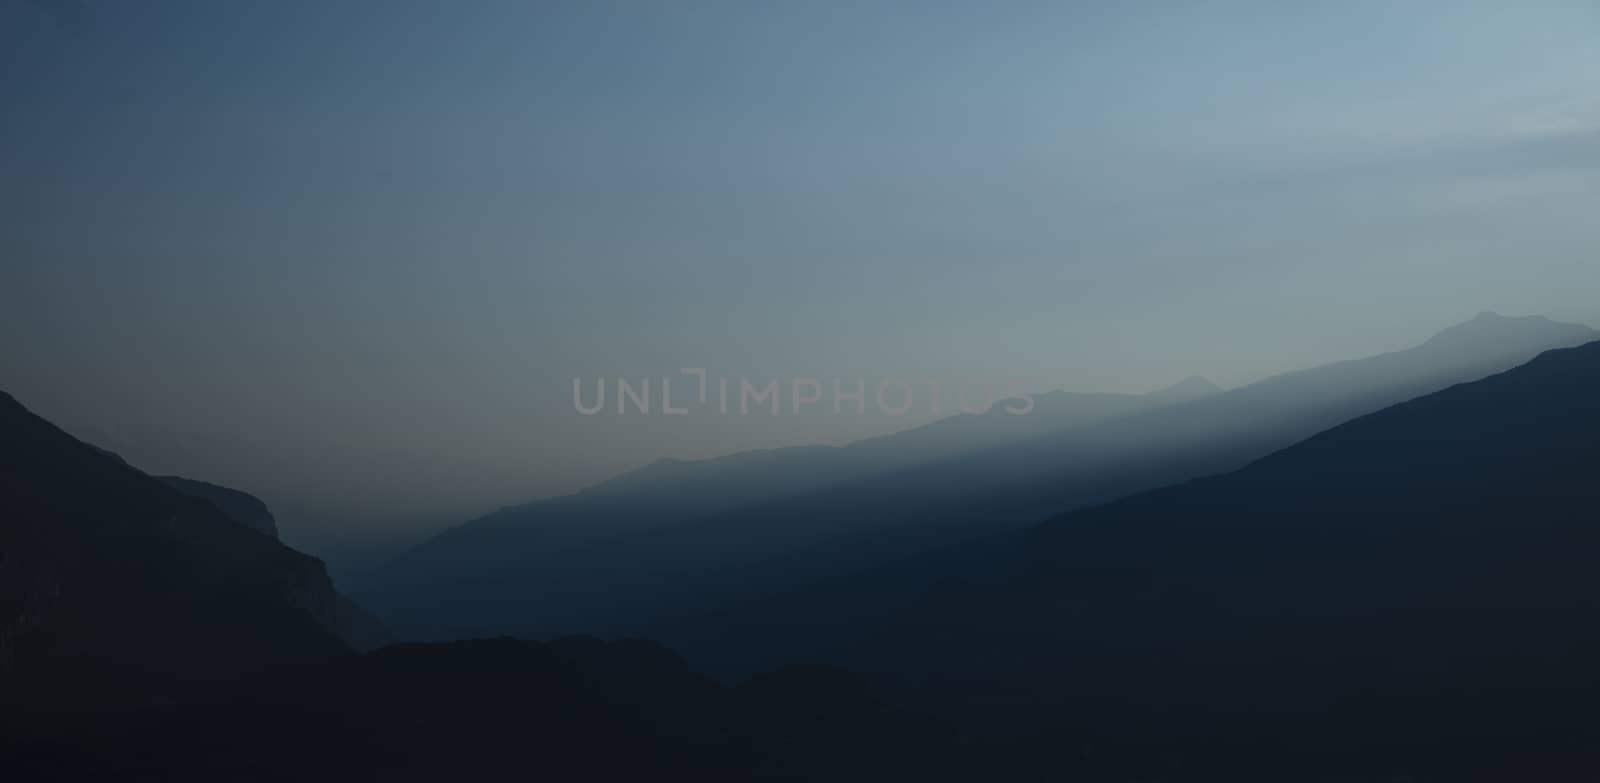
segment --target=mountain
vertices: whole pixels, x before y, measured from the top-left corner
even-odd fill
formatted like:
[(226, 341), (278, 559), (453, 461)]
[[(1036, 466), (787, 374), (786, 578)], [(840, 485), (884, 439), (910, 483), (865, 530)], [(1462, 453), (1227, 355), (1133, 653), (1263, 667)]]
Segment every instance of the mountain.
[(1079, 764), (1115, 767), (1131, 777), (1175, 774), (1198, 780), (1206, 765), (1295, 758), (1333, 765), (1348, 755), (1385, 759), (1398, 779), (1586, 779), (1600, 767), (1591, 705), (1600, 692), (1600, 570), (1600, 346), (1598, 342), (1544, 354), (1522, 367), (1413, 400), (1346, 423), (1226, 475), (1191, 481), (1052, 519), (944, 572), (917, 605), (878, 618), (875, 632), (839, 653), (839, 658), (884, 681), (924, 693), (930, 706), (953, 715), (1004, 716), (1008, 729), (1080, 744), (1090, 737), (1120, 737), (1134, 745)]
[[(174, 476), (159, 476), (159, 481), (185, 494), (209, 501), (235, 523), (273, 538), (278, 539), (275, 517), (263, 501), (243, 491), (206, 482)], [(346, 643), (358, 650), (372, 650), (387, 644), (392, 637), (382, 622), (344, 595), (340, 594), (335, 597), (331, 626)]]
[[(1597, 468), (1600, 464), (1600, 342), (1544, 354), (1524, 366), (1360, 417), (1237, 470), (1078, 511), (935, 558), (941, 571), (917, 602), (879, 617), (873, 632), (820, 663), (785, 668), (727, 686), (693, 672), (684, 660), (653, 642), (566, 638), (547, 643), (501, 639), (389, 647), (371, 654), (294, 657), (167, 703), (104, 714), (99, 721), (0, 732), (0, 766), (23, 779), (304, 780), (627, 780), (658, 776), (694, 780), (1325, 781), (1587, 781), (1600, 769), (1600, 729), (1591, 718), (1600, 690), (1600, 645), (1591, 626), (1600, 604)], [(131, 512), (173, 498), (214, 531), (278, 545), (96, 451), (10, 408), (6, 431), (44, 449), (24, 463), (5, 451), (6, 500), (35, 498), (26, 516), (72, 523), (52, 491), (64, 476), (101, 510), (115, 497)], [(195, 638), (228, 631), (228, 617), (188, 613), (187, 590), (158, 595), (134, 581), (139, 596), (173, 603), (140, 612), (180, 612)], [(127, 575), (153, 580), (177, 561), (148, 545), (124, 549)], [(119, 547), (146, 536), (133, 512), (106, 527), (134, 527)], [(24, 483), (12, 479), (26, 463), (37, 466)]]
[(209, 501), (236, 523), (276, 539), (278, 535), (275, 519), (264, 502), (252, 495), (241, 491), (201, 481), (175, 476), (158, 476), (159, 480), (182, 493)]
[[(835, 457), (898, 452), (912, 444), (973, 441), (943, 434), (984, 426), (1027, 427), (1027, 418), (993, 410), (978, 416), (957, 416), (924, 428), (839, 449), (805, 449), (742, 455), (700, 463), (665, 463), (574, 496), (504, 511), (453, 529), (395, 560), (358, 594), (400, 633), (423, 638), (452, 638), (499, 633), (544, 637), (581, 632), (661, 636), (696, 660), (744, 674), (831, 642), (813, 628), (765, 610), (765, 601), (814, 590), (843, 596), (837, 587), (863, 573), (876, 584), (882, 568), (1075, 509), (1192, 478), (1223, 473), (1343, 422), (1403, 401), (1515, 366), (1550, 348), (1578, 344), (1597, 337), (1593, 329), (1540, 319), (1485, 315), (1404, 351), (1282, 375), (1217, 395), (1201, 381), (1187, 381), (1157, 397), (1040, 396), (1037, 407), (1076, 412), (1047, 420), (1072, 422), (1052, 430), (1007, 432), (1000, 444), (955, 454), (932, 449), (937, 458), (852, 478)], [(875, 593), (853, 597), (864, 605), (897, 599)], [(728, 627), (740, 628), (740, 645), (726, 644)]]
[(351, 621), (350, 608), (333, 587), (321, 563), (235, 521), (209, 500), (183, 493), (106, 452), (79, 441), (30, 412), (10, 396), (0, 393), (0, 503), (7, 510), (0, 522), (0, 689), (10, 693), (1, 724), (35, 704), (70, 713), (75, 705), (158, 702), (207, 683), (293, 661), (319, 659), (348, 649), (340, 637)]
[(1205, 378), (1198, 376), (1192, 376), (1169, 387), (1150, 393), (1150, 397), (1163, 403), (1170, 404), (1198, 400), (1222, 394), (1225, 390)]
[(944, 490), (944, 501), (958, 499), (993, 513), (1010, 505), (1026, 513), (1026, 524), (1058, 512), (1195, 477), (1227, 472), (1340, 423), (1443, 388), (1510, 369), (1547, 350), (1578, 345), (1600, 337), (1600, 333), (1586, 326), (1556, 323), (1542, 318), (1506, 318), (1486, 312), (1469, 322), (1448, 329), (1411, 349), (1284, 374), (1221, 394), (1142, 412), (1057, 435), (1040, 437), (1009, 447), (944, 461), (916, 474), (919, 483)]
[[(880, 701), (856, 677), (825, 667), (794, 667), (730, 688), (696, 674), (668, 650), (647, 642), (568, 638), (547, 644), (498, 639), (430, 646), (406, 645), (351, 655), (354, 605), (334, 591), (320, 563), (245, 525), (202, 496), (249, 497), (235, 490), (178, 482), (148, 476), (112, 454), (75, 439), (0, 393), (0, 602), (0, 768), (18, 780), (336, 780), (378, 776), (395, 780), (621, 780), (663, 775), (699, 780), (880, 780), (902, 771), (928, 780), (953, 759), (924, 749), (930, 728)], [(270, 515), (262, 504), (242, 508)]]
[(572, 638), (541, 643), (502, 638), (431, 645), (399, 645), (362, 656), (346, 656), (253, 677), (196, 701), (125, 716), (71, 735), (8, 744), (0, 736), (0, 765), (23, 780), (117, 780), (248, 781), (380, 779), (410, 781), (621, 781), (657, 779), (705, 781), (793, 781), (970, 780), (975, 773), (960, 748), (933, 726), (887, 704), (861, 679), (827, 666), (794, 667), (728, 687), (693, 673), (679, 657), (649, 641)]
[[(418, 620), (413, 610), (453, 598), (435, 589), (435, 579), (460, 586), (504, 572), (557, 567), (566, 556), (621, 540), (642, 540), (680, 529), (685, 524), (823, 492), (835, 487), (1021, 441), (1043, 433), (1066, 432), (1166, 404), (1171, 395), (1050, 393), (1031, 397), (1031, 409), (1024, 416), (1007, 411), (1017, 403), (1001, 401), (980, 414), (963, 413), (911, 429), (842, 446), (809, 446), (749, 451), (707, 460), (664, 459), (570, 495), (503, 509), (447, 531), (388, 564), (360, 592), (364, 601), (421, 638), (459, 638), (525, 629), (472, 621), (477, 611), (456, 605), (447, 613)], [(580, 632), (599, 630), (596, 626), (576, 622), (546, 625), (542, 630)], [(485, 603), (471, 600), (480, 610), (499, 600)]]

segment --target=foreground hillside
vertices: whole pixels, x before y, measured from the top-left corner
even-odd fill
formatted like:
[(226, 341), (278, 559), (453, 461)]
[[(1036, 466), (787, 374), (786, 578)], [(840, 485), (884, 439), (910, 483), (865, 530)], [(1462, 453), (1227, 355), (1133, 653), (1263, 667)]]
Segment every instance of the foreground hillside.
[(240, 681), (187, 704), (110, 717), (67, 736), (9, 743), (0, 735), (0, 765), (25, 780), (341, 781), (374, 779), (416, 781), (622, 781), (659, 779), (705, 781), (797, 781), (966, 780), (977, 774), (972, 751), (951, 741), (948, 732), (886, 704), (860, 679), (834, 669), (798, 666), (727, 688), (694, 673), (672, 653), (646, 642), (569, 638), (546, 644), (505, 639), (392, 647), (363, 656), (342, 656)]
[(1600, 346), (1599, 342), (1545, 354), (1523, 367), (1411, 401), (1338, 427), (1229, 475), (1196, 481), (1057, 518), (992, 554), (1005, 566), (952, 572), (914, 608), (886, 620), (842, 659), (921, 694), (940, 694), (929, 705), (948, 714), (1004, 715), (1014, 728), (1060, 737), (1100, 736), (1132, 748), (1117, 763), (1198, 774), (1210, 755), (1252, 752), (1273, 763), (1310, 758), (1358, 768), (1380, 761), (1452, 781), (1520, 769), (1540, 779), (1590, 779), (1600, 736), (1589, 707), (1600, 692), (1600, 480)]
[(213, 681), (296, 661), (315, 660), (347, 649), (352, 619), (360, 613), (336, 592), (321, 562), (240, 523), (205, 498), (189, 495), (133, 468), (115, 456), (78, 441), (0, 393), (0, 529), (0, 687), (8, 697), (0, 702), (4, 720), (27, 720), (30, 708), (69, 713), (74, 705), (138, 704), (169, 700)]

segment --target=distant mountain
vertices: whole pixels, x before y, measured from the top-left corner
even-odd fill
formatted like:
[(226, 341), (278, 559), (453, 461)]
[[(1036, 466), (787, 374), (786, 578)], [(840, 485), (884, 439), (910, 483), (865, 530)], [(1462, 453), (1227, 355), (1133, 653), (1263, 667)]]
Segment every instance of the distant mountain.
[[(803, 446), (747, 451), (716, 458), (696, 460), (664, 459), (599, 483), (572, 496), (586, 499), (659, 493), (650, 500), (689, 504), (685, 510), (692, 514), (812, 491), (845, 481), (906, 468), (1051, 433), (1067, 431), (1173, 402), (1177, 394), (1195, 394), (1195, 388), (1189, 382), (1148, 395), (1053, 392), (1030, 395), (1031, 407), (1013, 400), (994, 403), (983, 413), (962, 413), (899, 432), (865, 439), (842, 446)], [(558, 498), (500, 510), (491, 519), (520, 525), (545, 523), (536, 517), (564, 499)], [(657, 513), (681, 513), (675, 508), (657, 509)], [(679, 497), (692, 489), (700, 498)], [(1013, 408), (1027, 411), (1021, 414), (1009, 412)]]
[[(1600, 335), (1587, 327), (1486, 315), (1405, 351), (1283, 375), (1218, 395), (1204, 381), (1187, 381), (1162, 394), (1137, 397), (1078, 395), (1036, 397), (1040, 411), (1060, 408), (1072, 425), (1029, 434), (1026, 419), (995, 410), (979, 416), (957, 416), (917, 430), (842, 448), (741, 455), (722, 461), (665, 464), (578, 495), (504, 512), (453, 529), (396, 560), (360, 593), (390, 624), (426, 639), (506, 632), (539, 637), (577, 632), (660, 635), (698, 661), (753, 651), (721, 644), (724, 621), (762, 630), (746, 637), (770, 640), (774, 655), (816, 644), (820, 640), (761, 611), (761, 601), (784, 594), (831, 588), (842, 579), (1058, 513), (1187, 479), (1227, 472), (1330, 427), (1414, 397), (1515, 366), (1550, 348), (1579, 344)], [(876, 471), (843, 470), (833, 455), (865, 455), (860, 464), (886, 465), (914, 443), (974, 442), (970, 429), (1008, 430), (997, 445), (953, 454), (932, 447), (938, 458)], [(769, 657), (725, 662), (742, 673), (773, 663)], [(827, 469), (800, 468), (811, 460), (827, 463)], [(684, 623), (695, 614), (711, 618), (701, 623)]]
[(1197, 376), (1192, 376), (1167, 388), (1151, 393), (1148, 397), (1168, 404), (1198, 400), (1222, 394), (1225, 390), (1205, 378)]
[(276, 539), (278, 535), (275, 519), (266, 504), (254, 496), (241, 491), (201, 481), (175, 476), (158, 476), (158, 480), (183, 493), (209, 501), (236, 523)]
[[(997, 528), (1030, 525), (1049, 516), (1195, 478), (1226, 473), (1339, 424), (1407, 400), (1517, 366), (1545, 350), (1576, 345), (1600, 338), (1600, 331), (1538, 318), (1507, 318), (1485, 313), (1407, 350), (1280, 375), (1218, 395), (1130, 415), (1077, 430), (937, 463), (859, 486), (856, 493), (818, 493), (813, 503), (763, 510), (764, 537), (751, 546), (776, 539), (784, 521), (814, 531), (839, 508), (869, 509), (850, 519), (880, 525), (888, 532), (876, 538), (896, 556), (855, 560), (864, 568), (827, 570), (816, 563), (846, 558), (853, 552), (835, 549), (794, 567), (802, 575), (784, 582), (764, 576), (777, 568), (749, 569), (744, 575), (758, 586), (765, 577), (778, 584), (772, 591), (745, 587), (737, 605), (705, 606), (700, 618), (666, 622), (647, 631), (697, 660), (727, 674), (743, 674), (770, 667), (800, 652), (824, 650), (853, 636), (881, 610), (916, 598), (940, 569), (904, 564), (958, 542), (968, 547)], [(707, 524), (706, 536), (735, 537), (736, 519), (717, 531)], [(740, 645), (723, 644), (730, 628), (739, 628)], [(966, 519), (968, 536), (953, 529)], [(984, 530), (971, 529), (971, 521), (982, 521)]]
[[(1025, 440), (1042, 434), (1065, 432), (1167, 404), (1173, 395), (1167, 390), (1153, 395), (1052, 393), (1033, 396), (1031, 410), (1022, 416), (1007, 411), (1019, 403), (1002, 401), (980, 414), (962, 413), (915, 428), (838, 447), (809, 446), (749, 451), (707, 460), (663, 459), (571, 495), (503, 509), (445, 532), (383, 568), (360, 594), (390, 617), (404, 621), (414, 617), (409, 610), (441, 600), (431, 581), (437, 578), (461, 585), (483, 578), (495, 579), (495, 571), (535, 569), (549, 561), (611, 541), (676, 529), (679, 525), (820, 492), (831, 488)], [(473, 610), (455, 616), (425, 620), (424, 638), (459, 638), (510, 629), (454, 620), (476, 614)], [(574, 632), (595, 630), (580, 623), (558, 626)]]
[(295, 660), (313, 660), (348, 649), (339, 637), (349, 630), (355, 611), (334, 589), (321, 563), (235, 521), (210, 501), (184, 493), (127, 465), (114, 455), (80, 442), (33, 414), (8, 395), (0, 394), (0, 533), (0, 687), (17, 698), (0, 701), (11, 708), (40, 703), (65, 711), (80, 703), (137, 703), (165, 699), (203, 683)]
[[(1071, 738), (1114, 736), (1167, 749), (1160, 760), (1134, 748), (1079, 762), (1143, 779), (1185, 768), (1195, 780), (1210, 753), (1275, 762), (1292, 753), (1331, 766), (1347, 755), (1388, 758), (1393, 776), (1411, 772), (1417, 780), (1588, 779), (1600, 767), (1591, 705), (1600, 692), (1600, 569), (1600, 342), (1546, 353), (1520, 368), (1413, 400), (1342, 425), (1227, 475), (1189, 482), (1063, 516), (962, 562), (948, 563), (914, 605), (876, 619), (876, 631), (838, 656), (884, 680), (920, 690), (950, 714), (1004, 715), (1010, 729)], [(1574, 753), (1586, 753), (1583, 768), (1561, 766)]]
[(1241, 388), (1088, 426), (1067, 434), (1040, 437), (1009, 447), (944, 461), (916, 474), (920, 483), (989, 510), (991, 516), (1007, 506), (1018, 506), (1027, 523), (1049, 514), (1191, 478), (1225, 472), (1343, 422), (1425, 394), (1512, 368), (1549, 349), (1576, 346), (1600, 337), (1600, 333), (1586, 326), (1560, 323), (1541, 318), (1506, 318), (1486, 312), (1469, 322), (1447, 329), (1412, 349), (1282, 374)]

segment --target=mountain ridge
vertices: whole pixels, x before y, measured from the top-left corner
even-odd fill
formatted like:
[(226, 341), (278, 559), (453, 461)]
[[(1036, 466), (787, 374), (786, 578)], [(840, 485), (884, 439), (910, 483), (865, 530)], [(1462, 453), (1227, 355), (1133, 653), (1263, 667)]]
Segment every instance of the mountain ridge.
[(209, 501), (237, 523), (275, 539), (279, 538), (276, 521), (267, 505), (254, 495), (235, 489), (203, 481), (177, 476), (156, 476), (155, 478), (185, 494), (202, 498)]
[[(1129, 411), (1057, 432), (1025, 436), (1007, 444), (765, 500), (742, 478), (714, 504), (664, 517), (661, 503), (608, 500), (624, 527), (583, 528), (588, 513), (569, 497), (546, 505), (573, 511), (566, 527), (528, 528), (513, 514), (456, 528), (393, 561), (359, 594), (387, 619), (431, 639), (505, 631), (532, 636), (584, 632), (648, 634), (688, 618), (686, 612), (714, 615), (771, 595), (805, 589), (1006, 528), (1024, 526), (1061, 512), (1204, 475), (1224, 473), (1330, 427), (1396, 403), (1515, 366), (1546, 349), (1595, 336), (1592, 329), (1534, 319), (1531, 334), (1519, 321), (1506, 345), (1492, 344), (1481, 354), (1425, 342), (1406, 350), (1289, 373), (1216, 395)], [(698, 660), (718, 654), (675, 634), (670, 641)], [(660, 491), (698, 497), (696, 485), (666, 482)], [(960, 427), (985, 417), (970, 415), (944, 420)], [(794, 632), (774, 627), (771, 638), (790, 638)], [(1029, 417), (989, 415), (1006, 424)], [(415, 613), (419, 605), (440, 607), (437, 613)], [(431, 627), (435, 620), (447, 617), (451, 627)]]
[(16, 710), (26, 703), (66, 710), (77, 703), (160, 701), (205, 682), (292, 661), (317, 659), (346, 651), (353, 606), (335, 590), (322, 562), (236, 522), (209, 500), (188, 495), (69, 434), (31, 412), (11, 395), (0, 391), (0, 496), (10, 511), (0, 522), (0, 604), (8, 609), (0, 624), (0, 688), (17, 692)]
[[(1600, 491), (1592, 476), (1600, 461), (1600, 340), (1578, 347), (1552, 350), (1517, 368), (1401, 403), (1347, 422), (1226, 475), (1198, 479), (1055, 517), (1013, 540), (1008, 566), (949, 586), (886, 634), (844, 655), (851, 663), (891, 678), (951, 677), (977, 652), (1010, 665), (956, 685), (1020, 699), (1048, 671), (1064, 672), (1051, 698), (1072, 698), (1104, 722), (1144, 720), (1126, 707), (1152, 699), (1171, 705), (1162, 730), (1175, 730), (1184, 720), (1249, 723), (1251, 714), (1275, 714), (1296, 722), (1359, 716), (1336, 704), (1349, 676), (1373, 677), (1393, 688), (1400, 672), (1443, 683), (1456, 676), (1507, 678), (1484, 667), (1493, 661), (1514, 662), (1516, 678), (1573, 676), (1567, 665), (1598, 660), (1581, 619), (1600, 607), (1600, 579), (1587, 564), (1600, 546), (1595, 510)], [(1398, 716), (1438, 709), (1425, 699), (1391, 704)], [(1386, 717), (1383, 732), (1417, 732), (1403, 717)], [(1377, 677), (1359, 663), (1380, 661), (1395, 673)], [(1268, 684), (1293, 671), (1294, 691)], [(1551, 714), (1574, 706), (1563, 699)], [(1467, 710), (1483, 720), (1483, 706)]]

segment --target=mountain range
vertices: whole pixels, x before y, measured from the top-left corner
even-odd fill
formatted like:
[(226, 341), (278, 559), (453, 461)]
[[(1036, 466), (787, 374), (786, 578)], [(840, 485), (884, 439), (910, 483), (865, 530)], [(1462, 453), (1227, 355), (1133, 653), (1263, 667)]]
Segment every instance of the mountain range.
[(1589, 327), (1485, 313), (1407, 350), (1282, 375), (1227, 392), (1195, 378), (1152, 396), (1053, 393), (1036, 397), (1037, 418), (1003, 413), (956, 416), (916, 429), (835, 448), (819, 447), (743, 453), (709, 461), (660, 463), (569, 496), (506, 509), (450, 530), (400, 557), (357, 588), (358, 596), (403, 636), (425, 640), (505, 633), (540, 638), (576, 633), (669, 635), (688, 645), (695, 635), (676, 631), (695, 616), (714, 614), (798, 591), (823, 589), (844, 579), (1078, 508), (1183, 480), (1227, 472), (1342, 422), (1436, 390), (1508, 369), (1548, 349), (1579, 344), (1600, 336)]
[[(1590, 717), (1600, 690), (1600, 580), (1592, 566), (1600, 547), (1600, 340), (1592, 340), (1366, 412), (1231, 469), (1059, 513), (1033, 525), (978, 520), (958, 543), (922, 544), (793, 591), (758, 595), (664, 627), (675, 646), (773, 663), (760, 675), (718, 683), (696, 651), (683, 658), (654, 642), (568, 637), (542, 642), (506, 638), (395, 646), (358, 654), (343, 600), (317, 562), (249, 525), (258, 504), (219, 506), (206, 486), (191, 495), (67, 434), (0, 395), (0, 500), (8, 511), (0, 531), (0, 767), (25, 779), (277, 780), (299, 779), (614, 780), (658, 776), (701, 780), (1318, 781), (1589, 781), (1600, 767), (1600, 727)], [(1578, 338), (1569, 328), (1489, 316), (1445, 333), (1418, 348), (1138, 411), (955, 460), (1061, 453), (1087, 433), (1093, 446), (1164, 423), (1192, 423), (1179, 437), (1247, 432), (1186, 464), (1243, 457), (1249, 446), (1415, 387), (1510, 360), (1532, 334)], [(685, 481), (716, 481), (705, 465), (668, 464), (631, 479), (640, 495), (664, 499)], [(827, 505), (874, 498), (881, 476), (853, 488), (816, 490)], [(1309, 410), (1269, 403), (1318, 389)], [(871, 524), (884, 507), (869, 503), (854, 522)], [(904, 475), (954, 475), (943, 462)], [(1387, 374), (1388, 383), (1328, 385)], [(914, 482), (896, 473), (889, 486), (907, 491)], [(1124, 444), (1130, 455), (1167, 442)]]
[[(1087, 769), (1199, 778), (1219, 754), (1254, 747), (1264, 768), (1290, 754), (1331, 765), (1384, 763), (1430, 769), (1431, 779), (1581, 779), (1577, 764), (1594, 770), (1596, 727), (1586, 716), (1600, 689), (1600, 574), (1593, 566), (1600, 547), (1600, 342), (1544, 354), (1522, 367), (1394, 406), (1341, 425), (1226, 475), (1187, 482), (1064, 515), (939, 567), (934, 585), (837, 652), (837, 661), (909, 691), (939, 694), (934, 712), (970, 716), (1080, 743), (1087, 737), (1119, 738), (1127, 747), (1074, 758)], [(1239, 756), (1229, 756), (1229, 774), (1238, 774)]]

